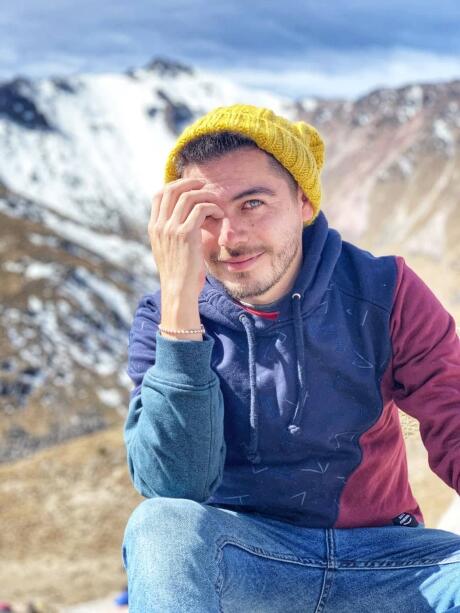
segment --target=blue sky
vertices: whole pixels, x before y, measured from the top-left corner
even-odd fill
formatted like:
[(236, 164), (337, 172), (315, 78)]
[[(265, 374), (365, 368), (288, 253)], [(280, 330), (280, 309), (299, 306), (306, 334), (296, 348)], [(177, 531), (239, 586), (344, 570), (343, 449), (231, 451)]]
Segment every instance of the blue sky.
[(411, 82), (441, 81), (460, 77), (460, 2), (456, 0), (376, 0), (315, 0), (236, 0), (232, 2), (211, 2), (207, 0), (112, 0), (106, 3), (93, 0), (3, 0), (0, 5), (0, 80), (20, 75), (34, 77), (71, 74), (78, 72), (122, 71), (130, 67), (141, 67), (156, 55), (178, 60), (193, 66), (216, 70), (243, 84), (266, 88), (293, 97), (319, 96), (353, 98), (379, 86), (396, 86)]

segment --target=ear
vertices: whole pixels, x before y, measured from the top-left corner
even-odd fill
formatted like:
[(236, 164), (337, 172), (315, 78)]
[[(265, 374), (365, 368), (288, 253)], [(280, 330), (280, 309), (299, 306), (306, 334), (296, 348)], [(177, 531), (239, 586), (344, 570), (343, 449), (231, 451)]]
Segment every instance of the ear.
[(304, 193), (298, 185), (298, 200), (301, 207), (302, 213), (302, 218), (304, 223), (309, 221), (313, 216), (314, 213), (312, 205), (308, 197)]

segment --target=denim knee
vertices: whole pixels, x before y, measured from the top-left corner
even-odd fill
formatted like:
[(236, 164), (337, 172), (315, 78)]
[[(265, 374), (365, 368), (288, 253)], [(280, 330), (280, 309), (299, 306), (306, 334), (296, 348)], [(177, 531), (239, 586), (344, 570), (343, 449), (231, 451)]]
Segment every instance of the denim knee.
[(156, 531), (159, 529), (163, 531), (172, 525), (175, 527), (184, 523), (191, 525), (204, 514), (205, 510), (201, 504), (189, 499), (162, 497), (157, 497), (144, 500), (138, 505), (133, 512), (128, 521), (127, 529), (131, 530), (137, 533), (148, 530), (150, 534), (152, 529)]
[(143, 500), (135, 509), (129, 519), (125, 529), (123, 548), (123, 559), (126, 569), (126, 549), (133, 546), (139, 551), (144, 549), (144, 551), (161, 548), (166, 544), (168, 548), (175, 542), (183, 543), (193, 539), (200, 523), (204, 516), (205, 510), (201, 504), (189, 499), (158, 497)]

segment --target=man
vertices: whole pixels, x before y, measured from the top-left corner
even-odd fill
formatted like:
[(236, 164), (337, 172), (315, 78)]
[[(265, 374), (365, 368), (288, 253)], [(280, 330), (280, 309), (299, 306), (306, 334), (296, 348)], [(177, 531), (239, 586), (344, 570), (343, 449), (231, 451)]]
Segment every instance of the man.
[(184, 130), (167, 160), (165, 187), (154, 197), (148, 233), (160, 278), (160, 291), (141, 298), (130, 334), (129, 373), (135, 383), (124, 433), (134, 487), (147, 498), (132, 514), (126, 530), (123, 554), (129, 585), (130, 611), (192, 612), (367, 611), (460, 611), (460, 538), (448, 532), (425, 528), (421, 511), (411, 492), (397, 406), (418, 420), (432, 469), (453, 488), (460, 489), (460, 350), (453, 319), (400, 256), (376, 257), (341, 239), (320, 210), (324, 145), (318, 132), (305, 122), (292, 123), (268, 110), (243, 104), (215, 109)]

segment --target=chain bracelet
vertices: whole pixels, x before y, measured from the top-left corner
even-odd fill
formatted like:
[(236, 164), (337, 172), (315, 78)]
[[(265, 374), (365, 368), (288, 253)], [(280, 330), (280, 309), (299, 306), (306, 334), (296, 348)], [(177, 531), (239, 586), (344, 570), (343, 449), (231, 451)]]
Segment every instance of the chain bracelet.
[(201, 327), (196, 329), (167, 329), (160, 325), (158, 325), (158, 330), (159, 328), (160, 333), (173, 334), (173, 335), (178, 334), (196, 334), (200, 333), (205, 334), (205, 329), (203, 324), (201, 324)]

